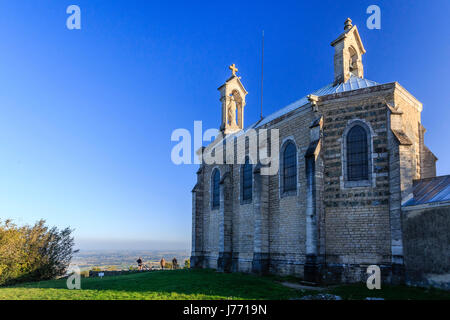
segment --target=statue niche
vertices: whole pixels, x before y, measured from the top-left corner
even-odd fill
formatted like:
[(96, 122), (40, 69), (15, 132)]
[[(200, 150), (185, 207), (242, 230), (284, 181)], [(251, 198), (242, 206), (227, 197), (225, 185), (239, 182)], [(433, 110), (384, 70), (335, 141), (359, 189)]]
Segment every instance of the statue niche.
[(229, 102), (227, 108), (227, 122), (228, 124), (231, 128), (238, 127), (240, 119), (236, 119), (236, 111), (237, 111), (239, 115), (242, 108), (242, 98), (237, 90), (233, 90), (231, 95), (230, 96)]
[(352, 45), (348, 48), (349, 56), (349, 71), (352, 75), (360, 77), (360, 59), (357, 52)]
[(244, 123), (244, 108), (246, 104), (245, 98), (248, 93), (243, 86), (240, 80), (241, 78), (236, 75), (236, 71), (238, 70), (233, 63), (229, 68), (232, 72), (231, 76), (223, 85), (218, 88), (220, 92), (220, 100), (222, 104), (222, 119), (220, 129), (225, 135), (234, 133), (243, 129)]

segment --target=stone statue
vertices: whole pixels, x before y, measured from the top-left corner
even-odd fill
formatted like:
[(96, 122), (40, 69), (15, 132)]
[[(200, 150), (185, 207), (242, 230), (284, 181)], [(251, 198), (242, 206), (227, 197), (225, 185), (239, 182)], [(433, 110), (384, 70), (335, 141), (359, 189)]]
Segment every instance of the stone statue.
[(234, 89), (230, 97), (230, 101), (227, 107), (227, 112), (228, 122), (230, 126), (231, 127), (235, 127), (237, 126), (236, 115), (236, 110), (239, 110), (239, 108), (242, 108), (242, 99), (238, 91)]
[(233, 94), (230, 98), (230, 103), (229, 103), (227, 108), (228, 110), (227, 115), (229, 124), (233, 127), (236, 126), (236, 111), (237, 107), (235, 97), (234, 99), (234, 95)]
[(349, 68), (351, 73), (355, 74), (354, 70), (355, 71), (356, 71), (358, 67), (357, 66), (357, 60), (352, 57), (351, 59), (350, 57), (349, 64)]

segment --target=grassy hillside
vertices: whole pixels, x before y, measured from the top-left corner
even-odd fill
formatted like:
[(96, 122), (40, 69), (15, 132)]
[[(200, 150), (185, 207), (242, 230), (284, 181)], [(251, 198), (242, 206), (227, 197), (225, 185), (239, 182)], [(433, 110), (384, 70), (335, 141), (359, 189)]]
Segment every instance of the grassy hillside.
[[(178, 270), (174, 271), (157, 271), (99, 278), (82, 278), (81, 290), (67, 290), (65, 279), (22, 284), (11, 287), (0, 288), (0, 299), (181, 299), (285, 299), (298, 298), (305, 295), (317, 294), (318, 292), (304, 291), (288, 288), (278, 283), (279, 280), (288, 280), (275, 277), (261, 277), (253, 275), (236, 273), (230, 274), (218, 273), (212, 270)], [(398, 286), (382, 286), (382, 290), (369, 290), (362, 284), (357, 285), (348, 285), (330, 288), (323, 293), (330, 293), (338, 295), (345, 299), (363, 299), (367, 297), (382, 297), (386, 299), (450, 299), (450, 292)], [(288, 278), (292, 282), (296, 279)]]
[(81, 278), (81, 290), (67, 290), (65, 279), (33, 283), (28, 283), (6, 288), (0, 288), (0, 299), (288, 299), (297, 295), (295, 290), (283, 286), (268, 278), (241, 274), (227, 274), (219, 273), (209, 270), (177, 270), (173, 271), (156, 271), (100, 278)]

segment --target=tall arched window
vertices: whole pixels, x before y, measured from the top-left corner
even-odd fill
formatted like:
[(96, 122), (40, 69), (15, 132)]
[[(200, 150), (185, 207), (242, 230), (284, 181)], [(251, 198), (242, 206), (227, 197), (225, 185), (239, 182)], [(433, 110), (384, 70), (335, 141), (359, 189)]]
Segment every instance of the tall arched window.
[(368, 159), (368, 142), (366, 130), (359, 125), (355, 125), (355, 126), (351, 128), (347, 135), (346, 143), (347, 143), (346, 149), (347, 153), (347, 181), (353, 181), (368, 180), (368, 168), (369, 164)]
[(245, 201), (251, 201), (252, 199), (252, 164), (250, 164), (249, 159), (247, 156), (246, 159), (244, 166), (243, 164), (241, 168), (242, 180), (241, 179), (242, 186), (241, 184), (242, 190), (242, 200)]
[(219, 184), (220, 182), (220, 173), (218, 169), (215, 169), (213, 173), (212, 180), (212, 208), (214, 209), (219, 208), (220, 204), (220, 188)]
[(283, 192), (291, 191), (295, 191), (297, 186), (297, 156), (296, 147), (293, 142), (288, 142), (284, 150), (283, 155), (283, 178), (282, 176), (283, 182)]

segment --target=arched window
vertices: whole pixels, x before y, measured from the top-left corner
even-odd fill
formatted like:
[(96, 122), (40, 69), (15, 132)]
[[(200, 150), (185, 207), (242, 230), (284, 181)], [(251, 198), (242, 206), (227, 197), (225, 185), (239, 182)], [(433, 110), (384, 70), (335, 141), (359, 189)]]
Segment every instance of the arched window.
[(355, 125), (355, 126), (351, 128), (347, 135), (346, 144), (347, 142), (346, 152), (347, 150), (347, 181), (353, 181), (368, 180), (368, 168), (369, 164), (368, 159), (368, 142), (366, 130), (359, 125)]
[(297, 156), (296, 147), (293, 142), (289, 142), (286, 146), (283, 153), (283, 178), (282, 176), (283, 182), (283, 192), (291, 191), (295, 191), (297, 186)]
[(218, 169), (215, 169), (213, 173), (212, 180), (212, 208), (215, 209), (219, 208), (220, 204), (220, 191), (219, 187), (220, 179), (220, 173)]
[(350, 73), (356, 76), (358, 76), (358, 55), (356, 51), (353, 47), (349, 47), (349, 57), (350, 55), (349, 64), (349, 69)]
[(247, 156), (244, 166), (243, 164), (241, 168), (242, 180), (241, 179), (242, 186), (242, 200), (245, 201), (251, 201), (252, 199), (252, 164), (250, 164), (249, 159)]

